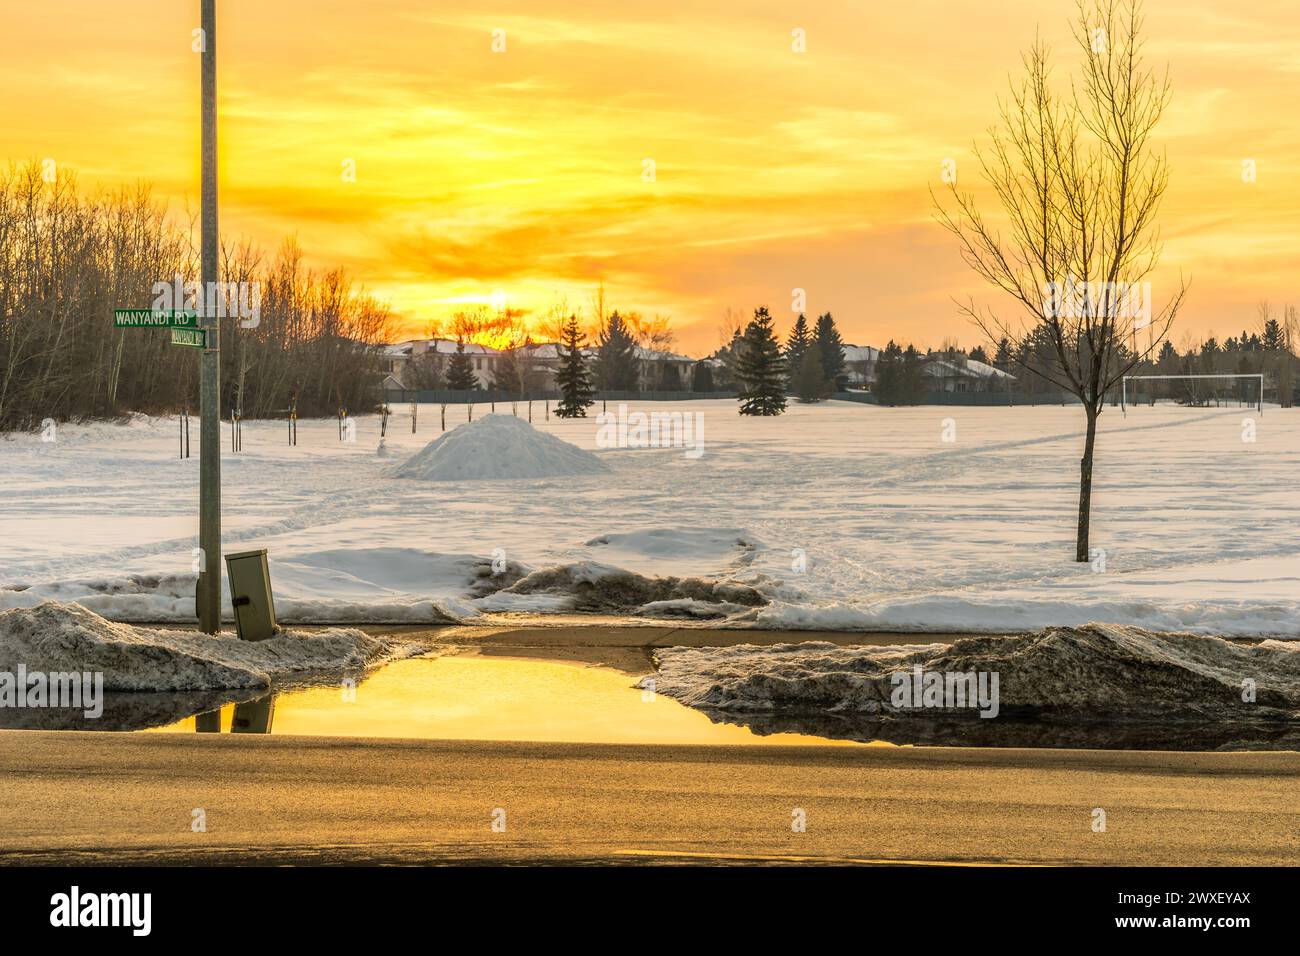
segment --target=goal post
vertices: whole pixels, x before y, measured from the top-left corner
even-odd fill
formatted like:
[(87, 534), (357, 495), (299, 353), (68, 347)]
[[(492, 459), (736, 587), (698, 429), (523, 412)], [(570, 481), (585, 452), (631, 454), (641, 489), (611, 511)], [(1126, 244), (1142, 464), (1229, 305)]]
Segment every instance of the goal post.
[(1257, 386), (1254, 404), (1261, 415), (1263, 410), (1264, 373), (1238, 373), (1232, 374), (1217, 374), (1150, 375), (1126, 375), (1122, 377), (1121, 408), (1126, 415), (1128, 400), (1128, 383), (1132, 381), (1136, 382), (1144, 380), (1155, 381), (1196, 380), (1230, 380), (1253, 379), (1257, 381)]

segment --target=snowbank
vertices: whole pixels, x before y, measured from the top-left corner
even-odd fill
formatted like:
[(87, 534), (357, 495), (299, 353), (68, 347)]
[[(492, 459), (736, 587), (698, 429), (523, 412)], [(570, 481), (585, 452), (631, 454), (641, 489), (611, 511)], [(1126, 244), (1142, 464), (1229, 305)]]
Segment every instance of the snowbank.
[(145, 628), (111, 622), (78, 604), (47, 603), (0, 612), (0, 671), (15, 672), (21, 663), (29, 672), (102, 671), (105, 691), (165, 691), (264, 688), (274, 679), (310, 672), (346, 671), (370, 666), (426, 649), (421, 646), (372, 637), (356, 630), (340, 629), (311, 634), (288, 631), (263, 642), (246, 642), (232, 636), (215, 637), (194, 633)]
[[(1056, 627), (1017, 637), (972, 637), (949, 644), (920, 644), (878, 647), (845, 647), (819, 642), (762, 647), (666, 648), (655, 652), (654, 690), (697, 708), (722, 712), (865, 715), (908, 719), (953, 716), (955, 712), (894, 706), (891, 697), (896, 687), (891, 675), (921, 667), (925, 672), (997, 673), (1000, 717), (1062, 718), (1102, 722), (1154, 720), (1247, 722), (1300, 720), (1300, 648), (1291, 642), (1267, 641), (1250, 645), (1190, 634), (1158, 634), (1131, 627), (1092, 624), (1081, 627)], [(1256, 701), (1243, 702), (1243, 681), (1255, 681)]]
[[(349, 623), (454, 624), (479, 614), (468, 599), (491, 589), (481, 584), (491, 573), (491, 559), (469, 555), (441, 555), (413, 549), (352, 549), (302, 553), (275, 561), (272, 570), (277, 620), (281, 623)], [(108, 619), (125, 623), (195, 622), (195, 573), (164, 575), (131, 574), (44, 583), (18, 588), (0, 588), (0, 611), (11, 608), (33, 608), (44, 602), (76, 603)], [(223, 621), (234, 623), (233, 611), (223, 577), (222, 604)]]
[[(477, 603), (484, 610), (530, 610), (644, 613), (654, 616), (718, 617), (765, 603), (767, 599), (753, 586), (735, 581), (692, 577), (649, 576), (592, 561), (583, 561), (531, 571)], [(531, 607), (529, 597), (543, 599)]]
[(609, 467), (595, 455), (535, 428), (527, 422), (514, 416), (489, 414), (478, 420), (461, 425), (431, 442), (423, 449), (389, 472), (389, 476), (431, 481), (521, 479), (602, 474), (609, 471)]
[(1294, 603), (1275, 603), (1249, 600), (1223, 601), (1203, 597), (1197, 602), (1176, 603), (1135, 598), (1122, 600), (1078, 593), (1058, 598), (1036, 598), (1019, 592), (1003, 596), (959, 595), (952, 594), (892, 597), (864, 603), (797, 603), (778, 601), (730, 619), (726, 626), (776, 630), (887, 631), (918, 633), (979, 633), (1004, 634), (1057, 626), (1079, 627), (1098, 620), (1163, 632), (1182, 632), (1218, 636), (1264, 636), (1293, 639), (1300, 638), (1300, 616)]

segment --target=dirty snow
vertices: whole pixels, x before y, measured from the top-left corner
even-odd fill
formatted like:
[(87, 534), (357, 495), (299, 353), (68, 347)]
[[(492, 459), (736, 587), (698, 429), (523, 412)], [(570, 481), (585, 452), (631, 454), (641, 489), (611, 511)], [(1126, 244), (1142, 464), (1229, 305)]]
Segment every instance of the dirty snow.
[(27, 671), (62, 672), (79, 671), (102, 672), (106, 691), (166, 691), (265, 688), (275, 679), (308, 672), (342, 672), (367, 667), (426, 648), (372, 637), (351, 628), (309, 634), (287, 630), (265, 641), (247, 642), (230, 635), (216, 637), (190, 632), (145, 628), (111, 622), (78, 605), (47, 602), (32, 608), (17, 608), (0, 612), (0, 672), (15, 673), (22, 665)]
[[(999, 717), (1058, 715), (1086, 720), (1197, 719), (1300, 719), (1300, 645), (1279, 640), (1240, 645), (1220, 638), (1186, 634), (1159, 634), (1132, 627), (1094, 624), (1078, 628), (1058, 626), (1015, 637), (969, 637), (950, 643), (844, 647), (820, 641), (770, 646), (672, 647), (655, 651), (654, 689), (693, 707), (731, 711), (844, 712), (924, 718), (936, 716), (933, 710), (893, 705), (893, 674), (922, 672), (999, 674)], [(1256, 700), (1243, 702), (1243, 680), (1255, 681)]]

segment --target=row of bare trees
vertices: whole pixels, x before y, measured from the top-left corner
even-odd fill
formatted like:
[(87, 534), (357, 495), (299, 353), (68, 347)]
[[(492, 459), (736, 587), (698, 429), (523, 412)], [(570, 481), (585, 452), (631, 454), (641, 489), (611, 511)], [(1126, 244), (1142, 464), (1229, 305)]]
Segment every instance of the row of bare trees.
[[(48, 417), (57, 420), (118, 416), (128, 411), (163, 412), (197, 405), (196, 350), (173, 347), (166, 331), (113, 328), (114, 308), (151, 308), (155, 283), (198, 277), (193, 223), (178, 224), (145, 185), (86, 196), (79, 193), (75, 176), (62, 170), (51, 183), (38, 163), (0, 169), (0, 430), (33, 427)], [(238, 316), (222, 320), (223, 383), (222, 412), (240, 408), (246, 417), (274, 414), (295, 402), (303, 415), (331, 413), (341, 406), (357, 409), (372, 401), (382, 368), (377, 346), (385, 339), (390, 321), (386, 308), (353, 287), (341, 268), (320, 272), (306, 267), (296, 241), (288, 239), (269, 262), (250, 243), (222, 247), (222, 280), (254, 283), (261, 293), (259, 324), (243, 329)]]

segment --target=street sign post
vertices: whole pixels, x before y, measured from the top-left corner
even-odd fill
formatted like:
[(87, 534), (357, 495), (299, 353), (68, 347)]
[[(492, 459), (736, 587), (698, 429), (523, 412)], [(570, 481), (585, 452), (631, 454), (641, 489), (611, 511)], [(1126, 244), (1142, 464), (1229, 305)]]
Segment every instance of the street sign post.
[[(218, 635), (221, 627), (221, 506), (220, 445), (220, 325), (212, 309), (205, 308), (203, 321), (207, 342), (199, 356), (200, 372), (200, 442), (199, 537), (201, 568), (196, 593), (200, 632)], [(219, 278), (218, 209), (216, 26), (215, 0), (200, 0), (200, 25), (203, 41), (200, 63), (201, 126), (200, 147), (201, 186), (200, 257), (202, 287), (205, 291), (205, 306)]]
[(219, 403), (220, 389), (220, 317), (211, 305), (219, 274), (218, 265), (216, 75), (216, 31), (215, 0), (200, 0), (200, 31), (202, 38), (200, 69), (201, 124), (200, 139), (201, 195), (200, 226), (200, 272), (203, 308), (182, 310), (120, 309), (114, 311), (115, 328), (170, 328), (172, 345), (201, 349), (200, 357), (199, 575), (196, 587), (196, 613), (202, 633), (219, 634), (221, 623), (220, 435)]
[(171, 328), (171, 345), (205, 349), (207, 345), (207, 330), (203, 328)]

